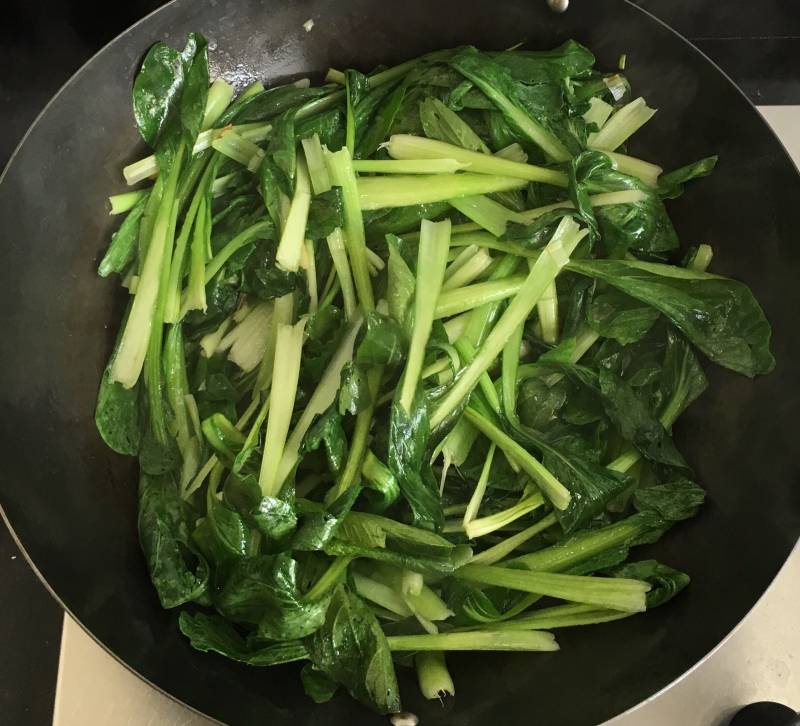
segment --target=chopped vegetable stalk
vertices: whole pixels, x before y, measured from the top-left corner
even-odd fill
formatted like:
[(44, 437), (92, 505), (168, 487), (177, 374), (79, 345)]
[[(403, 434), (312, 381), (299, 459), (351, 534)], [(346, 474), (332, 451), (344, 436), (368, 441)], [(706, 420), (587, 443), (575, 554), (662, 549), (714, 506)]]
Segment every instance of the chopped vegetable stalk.
[(240, 136), (231, 129), (224, 129), (211, 144), (215, 150), (252, 170), (258, 166), (265, 155), (264, 151), (254, 143)]
[(456, 159), (441, 159), (401, 160), (354, 160), (353, 165), (355, 171), (365, 173), (406, 174), (444, 174), (453, 173), (466, 169), (470, 165), (454, 160)]
[(597, 96), (592, 96), (589, 100), (589, 109), (582, 115), (587, 124), (595, 124), (598, 130), (602, 128), (614, 110), (612, 105), (607, 103)]
[(505, 452), (508, 457), (516, 462), (543, 492), (557, 509), (564, 510), (569, 504), (571, 497), (569, 492), (557, 478), (533, 456), (504, 432), (488, 420), (472, 409), (467, 408), (464, 415), (470, 423)]
[(358, 197), (361, 209), (366, 210), (401, 207), (445, 201), (464, 196), (497, 192), (523, 188), (528, 184), (523, 179), (470, 173), (441, 175), (395, 175), (364, 177), (358, 180)]
[(296, 166), (296, 177), (295, 190), (281, 236), (276, 255), (276, 261), (286, 270), (295, 272), (299, 269), (303, 248), (311, 198), (309, 177), (304, 161), (299, 159)]
[(435, 428), (445, 420), (471, 391), (481, 374), (487, 370), (497, 357), (516, 327), (524, 321), (547, 288), (569, 260), (569, 256), (586, 233), (579, 230), (578, 225), (569, 217), (564, 217), (550, 241), (537, 260), (519, 291), (477, 353), (475, 358), (462, 373), (454, 385), (438, 405), (431, 416), (431, 427)]
[[(475, 348), (481, 345), (485, 340), (489, 332), (496, 321), (501, 311), (502, 299), (498, 301), (492, 301), (484, 302), (469, 313), (469, 319), (462, 336)], [(513, 274), (519, 265), (520, 260), (513, 254), (507, 254), (500, 258), (489, 276), (489, 281), (493, 282), (505, 279)]]
[(357, 311), (357, 302), (343, 233), (340, 228), (336, 228), (327, 238), (327, 243), (342, 293), (345, 316), (348, 320), (352, 320)]
[(555, 344), (558, 339), (559, 330), (558, 307), (558, 297), (555, 282), (553, 282), (547, 288), (540, 299), (537, 303), (537, 309), (542, 336), (542, 340), (546, 343), (551, 344)]
[(201, 131), (209, 129), (214, 126), (221, 115), (229, 105), (234, 95), (235, 89), (223, 79), (217, 77), (209, 87), (204, 115), (201, 124)]
[(442, 318), (457, 315), (481, 307), (486, 304), (504, 300), (518, 295), (523, 287), (527, 278), (519, 274), (501, 279), (471, 284), (460, 288), (445, 290), (440, 296), (436, 306), (434, 314), (435, 318)]
[(473, 539), (484, 536), (504, 527), (544, 505), (544, 499), (538, 491), (529, 491), (525, 493), (517, 504), (509, 508), (488, 516), (472, 520), (463, 524), (468, 538)]
[(246, 373), (255, 370), (259, 365), (266, 350), (271, 329), (273, 307), (272, 303), (261, 303), (252, 309), (242, 321), (220, 341), (217, 350), (222, 351), (230, 349), (228, 358)]
[(259, 483), (264, 496), (277, 496), (283, 482), (279, 478), (279, 468), (293, 411), (299, 374), (304, 332), (306, 320), (304, 318), (294, 325), (282, 325), (278, 326), (275, 348), (273, 380), (281, 383), (273, 388), (265, 438)]
[(698, 272), (706, 272), (713, 258), (713, 248), (707, 244), (700, 244), (697, 249), (688, 266), (692, 270)]
[(460, 266), (453, 273), (446, 277), (445, 281), (442, 286), (442, 291), (453, 289), (457, 289), (463, 286), (468, 285), (485, 273), (495, 260), (483, 249), (479, 249), (476, 253), (471, 256), (469, 260)]
[(632, 614), (615, 610), (598, 608), (592, 605), (574, 604), (566, 604), (537, 610), (529, 614), (509, 620), (496, 623), (493, 627), (503, 630), (552, 629), (566, 627), (604, 623), (628, 617)]
[(518, 215), (497, 202), (483, 195), (473, 195), (449, 200), (451, 205), (460, 212), (497, 237), (502, 236), (509, 221), (518, 221)]
[(149, 189), (144, 189), (113, 195), (108, 197), (111, 215), (118, 215), (127, 212), (133, 208), (137, 203), (141, 199), (149, 193)]
[(602, 150), (614, 151), (651, 118), (657, 111), (648, 107), (644, 99), (640, 97), (619, 109), (609, 118), (600, 131), (590, 134), (588, 138), (588, 145), (592, 148)]
[(528, 571), (497, 566), (467, 564), (457, 571), (457, 577), (487, 585), (498, 586), (530, 593), (627, 612), (642, 612), (646, 609), (645, 595), (652, 587), (646, 582), (632, 579), (560, 574)]
[(167, 265), (171, 254), (173, 241), (170, 235), (170, 229), (175, 230), (171, 224), (177, 184), (183, 156), (182, 146), (173, 161), (158, 210), (137, 288), (127, 321), (111, 366), (110, 379), (128, 388), (133, 387), (139, 378), (147, 351), (158, 297), (161, 286), (162, 268)]
[(339, 389), (341, 372), (345, 365), (352, 360), (355, 341), (362, 324), (362, 318), (357, 318), (350, 323), (346, 333), (324, 372), (285, 445), (277, 479), (281, 482), (285, 481), (298, 460), (300, 448), (315, 418), (323, 413), (333, 404)]
[(315, 195), (321, 194), (330, 190), (332, 185), (325, 160), (324, 152), (318, 134), (315, 133), (310, 137), (302, 139), (302, 145), (310, 179), (311, 186)]
[[(589, 200), (593, 207), (606, 206), (621, 204), (632, 204), (644, 200), (646, 196), (644, 191), (633, 189), (614, 192), (609, 192), (589, 196)], [(545, 214), (560, 209), (574, 209), (573, 203), (568, 200), (524, 211), (517, 213), (516, 221), (522, 224), (529, 224)]]
[(190, 256), (189, 275), (185, 299), (182, 307), (181, 314), (188, 310), (206, 310), (207, 306), (205, 293), (207, 250), (210, 236), (211, 218), (211, 207), (205, 199), (201, 199), (192, 233)]
[(440, 651), (417, 652), (414, 659), (420, 690), (423, 696), (428, 700), (440, 699), (455, 695), (454, 683), (446, 665), (444, 653)]
[(345, 147), (338, 152), (325, 156), (332, 183), (342, 188), (342, 194), (345, 224), (344, 228), (346, 244), (358, 299), (365, 314), (374, 309), (374, 297), (367, 264), (366, 247), (363, 218), (361, 212), (364, 207), (360, 203), (362, 179), (357, 182), (350, 155)]
[(414, 325), (400, 391), (399, 402), (406, 412), (410, 412), (424, 362), (425, 352), (434, 317), (434, 310), (442, 284), (449, 246), (451, 224), (449, 220), (435, 223), (423, 219), (421, 226), (414, 304)]
[[(521, 179), (534, 182), (539, 182), (565, 188), (568, 182), (566, 173), (544, 167), (514, 161), (501, 157), (470, 150), (444, 142), (406, 134), (394, 134), (385, 147), (392, 158), (406, 160), (435, 159), (452, 159), (465, 164), (469, 164), (469, 170), (474, 173)], [(494, 189), (490, 191), (504, 191), (505, 189)]]
[(558, 645), (551, 633), (535, 631), (504, 631), (487, 630), (483, 631), (455, 632), (421, 635), (388, 636), (388, 645), (392, 651), (541, 651), (547, 652), (559, 650)]
[(494, 156), (519, 163), (527, 163), (528, 155), (519, 143), (514, 142), (494, 153)]
[(413, 615), (412, 610), (401, 595), (393, 588), (359, 573), (355, 570), (351, 575), (356, 591), (360, 596), (377, 604), (393, 613), (402, 617), (409, 617)]
[(319, 304), (318, 289), (318, 284), (316, 266), (315, 243), (311, 240), (307, 238), (304, 242), (303, 266), (306, 271), (309, 300), (309, 313), (312, 314), (317, 312)]
[(497, 544), (473, 556), (471, 563), (475, 564), (492, 565), (503, 560), (518, 547), (528, 541), (541, 532), (557, 523), (557, 518), (555, 514), (551, 513), (529, 527), (503, 540)]
[(244, 230), (237, 235), (231, 240), (211, 259), (205, 267), (204, 277), (206, 283), (210, 282), (230, 258), (235, 253), (240, 249), (258, 239), (260, 235), (271, 229), (271, 223), (267, 220), (260, 220)]
[[(488, 483), (492, 464), (496, 448), (496, 444), (492, 443), (489, 448), (481, 472), (480, 476), (465, 511), (462, 523), (465, 529), (477, 517)], [(468, 423), (467, 423), (471, 430), (478, 431)]]
[(267, 342), (267, 346), (261, 361), (254, 388), (254, 392), (267, 391), (272, 381), (277, 335), (277, 331), (281, 325), (291, 325), (294, 321), (294, 293), (288, 293), (274, 301), (273, 305), (272, 326)]
[(513, 425), (519, 421), (517, 413), (517, 389), (520, 354), (524, 331), (524, 323), (519, 325), (503, 348), (502, 357), (502, 382), (503, 410), (506, 417)]
[(612, 161), (614, 168), (623, 173), (638, 178), (649, 186), (654, 187), (658, 186), (658, 179), (663, 170), (660, 166), (645, 161), (640, 159), (616, 152), (609, 151), (605, 151), (606, 154)]

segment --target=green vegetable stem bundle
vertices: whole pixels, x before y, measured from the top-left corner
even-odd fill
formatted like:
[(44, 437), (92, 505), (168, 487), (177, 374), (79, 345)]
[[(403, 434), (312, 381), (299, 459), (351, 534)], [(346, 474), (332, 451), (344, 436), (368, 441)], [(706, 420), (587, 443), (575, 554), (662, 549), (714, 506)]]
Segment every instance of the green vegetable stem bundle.
[(130, 302), (98, 394), (96, 426), (111, 449), (140, 459), (138, 532), (153, 584), (164, 608), (180, 608), (179, 626), (194, 647), (259, 667), (303, 660), (302, 681), (314, 701), (327, 701), (339, 687), (381, 714), (401, 710), (395, 665), (413, 666), (428, 699), (456, 692), (445, 658), (461, 650), (554, 651), (556, 628), (616, 621), (664, 604), (689, 583), (689, 576), (655, 560), (635, 560), (635, 546), (653, 542), (698, 511), (705, 495), (670, 435), (678, 417), (707, 388), (701, 358), (750, 377), (771, 371), (770, 324), (745, 284), (707, 271), (713, 253), (706, 244), (682, 253), (664, 201), (680, 195), (686, 182), (712, 172), (715, 156), (664, 174), (654, 162), (634, 157), (631, 136), (655, 114), (620, 75), (597, 72), (591, 52), (572, 40), (551, 51), (483, 52), (471, 47), (442, 50), (372, 74), (330, 70), (324, 86), (302, 81), (266, 88), (257, 81), (238, 93), (221, 78), (210, 83), (206, 40), (193, 33), (182, 52), (157, 42), (146, 56), (133, 87), (134, 117), (153, 154), (123, 169), (134, 190), (111, 197), (112, 214), (125, 215), (99, 266), (99, 275), (118, 274)]

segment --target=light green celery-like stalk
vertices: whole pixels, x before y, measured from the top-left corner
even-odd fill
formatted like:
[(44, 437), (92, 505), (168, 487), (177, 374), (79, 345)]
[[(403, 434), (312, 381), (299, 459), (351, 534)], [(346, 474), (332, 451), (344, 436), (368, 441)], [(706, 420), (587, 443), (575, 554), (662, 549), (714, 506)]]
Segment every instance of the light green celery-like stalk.
[(706, 272), (713, 258), (713, 248), (707, 244), (701, 244), (698, 247), (691, 261), (689, 262), (688, 267), (695, 272)]
[(350, 155), (345, 147), (338, 152), (326, 155), (326, 161), (331, 180), (334, 185), (341, 187), (343, 204), (345, 241), (359, 303), (366, 315), (374, 309), (374, 296), (367, 261), (364, 226), (360, 203), (360, 186), (363, 180), (357, 182)]
[(440, 159), (400, 160), (353, 160), (354, 171), (368, 173), (401, 174), (449, 174), (466, 169), (471, 165), (453, 159), (444, 158)]
[(444, 322), (444, 326), (449, 342), (453, 343), (464, 334), (470, 319), (471, 311), (468, 311), (457, 316), (449, 318)]
[(136, 291), (120, 342), (111, 365), (110, 379), (121, 384), (126, 388), (131, 388), (138, 380), (149, 344), (149, 340), (161, 284), (163, 267), (169, 263), (173, 241), (169, 235), (173, 218), (177, 185), (185, 149), (181, 146), (173, 160), (159, 205)]
[(591, 605), (577, 604), (566, 604), (537, 610), (529, 614), (509, 620), (497, 622), (492, 625), (503, 631), (516, 630), (532, 630), (549, 629), (596, 624), (617, 620), (631, 616), (631, 613), (608, 609), (602, 609)]
[(404, 595), (420, 595), (422, 592), (424, 584), (424, 577), (419, 573), (407, 569), (403, 569), (401, 577), (401, 593)]
[(538, 491), (527, 491), (516, 505), (509, 508), (488, 516), (471, 520), (464, 525), (465, 532), (470, 539), (475, 539), (484, 536), (504, 527), (544, 505), (544, 499)]
[(313, 240), (305, 238), (304, 245), (302, 262), (306, 271), (309, 300), (308, 310), (310, 314), (317, 313), (319, 302), (318, 284), (316, 266), (315, 244)]
[(347, 320), (352, 320), (357, 311), (357, 300), (344, 238), (344, 234), (340, 228), (336, 228), (327, 238), (327, 243), (342, 293), (345, 316)]
[(345, 574), (352, 559), (351, 557), (337, 557), (312, 587), (304, 596), (304, 600), (312, 602), (320, 599), (329, 593), (339, 582)]
[(614, 151), (651, 118), (656, 113), (655, 109), (649, 108), (643, 98), (639, 97), (619, 109), (609, 118), (600, 131), (590, 134), (587, 141), (589, 147), (593, 149)]
[(304, 160), (301, 158), (297, 160), (295, 189), (280, 239), (276, 254), (276, 262), (287, 271), (296, 272), (299, 268), (304, 246), (306, 228), (311, 199), (311, 189), (308, 174)]
[(414, 323), (400, 392), (399, 403), (406, 412), (410, 411), (417, 388), (424, 360), (426, 348), (434, 317), (434, 309), (441, 289), (449, 247), (450, 231), (451, 224), (449, 220), (434, 223), (424, 219), (421, 225), (414, 304)]
[(527, 163), (528, 156), (520, 144), (515, 141), (507, 146), (497, 151), (494, 155), (497, 157), (521, 163)]
[[(470, 150), (441, 141), (405, 134), (394, 134), (385, 145), (390, 156), (395, 159), (412, 160), (449, 158), (469, 165), (470, 172), (489, 175), (514, 178), (543, 183), (565, 188), (569, 185), (567, 175), (563, 172), (540, 166), (514, 161), (498, 156)], [(496, 188), (494, 191), (505, 191)]]
[(356, 591), (360, 596), (402, 617), (409, 617), (413, 614), (411, 609), (400, 594), (391, 587), (372, 579), (354, 570), (351, 575)]
[(216, 198), (223, 195), (227, 190), (234, 186), (237, 181), (241, 178), (239, 172), (231, 172), (231, 173), (218, 177), (212, 182), (211, 189), (212, 196)]
[(648, 582), (632, 579), (574, 575), (529, 571), (498, 566), (466, 564), (455, 573), (458, 578), (486, 585), (504, 587), (524, 592), (626, 612), (642, 612), (646, 610), (645, 595), (651, 588)]
[(190, 254), (189, 273), (185, 299), (180, 313), (196, 309), (205, 311), (207, 307), (205, 291), (206, 279), (206, 268), (208, 239), (210, 235), (211, 215), (210, 205), (205, 198), (201, 198), (192, 234)]
[(272, 380), (281, 382), (272, 388), (270, 409), (264, 443), (259, 483), (264, 496), (277, 496), (283, 483), (279, 478), (279, 468), (293, 411), (300, 369), (300, 365), (306, 319), (304, 318), (294, 325), (280, 325), (277, 329)]
[(521, 291), (527, 278), (521, 275), (517, 275), (494, 280), (477, 283), (454, 289), (449, 289), (441, 293), (434, 311), (434, 317), (438, 319), (453, 316), (480, 307), (485, 304), (501, 301), (516, 296)]
[(376, 275), (385, 268), (385, 263), (381, 257), (375, 251), (368, 247), (366, 249), (367, 262), (370, 268)]
[(331, 186), (330, 176), (325, 161), (324, 152), (318, 134), (315, 133), (313, 136), (305, 138), (301, 141), (308, 170), (311, 186), (315, 195), (321, 194), (330, 190)]
[(431, 458), (431, 464), (442, 454), (442, 469), (440, 479), (440, 493), (442, 492), (448, 471), (451, 465), (458, 467), (464, 463), (478, 434), (477, 430), (462, 417), (435, 449)]
[(328, 95), (310, 101), (299, 108), (295, 116), (295, 120), (301, 120), (312, 116), (322, 111), (338, 106), (345, 97), (344, 90), (332, 92)]
[(517, 377), (519, 366), (520, 352), (524, 331), (525, 324), (523, 321), (515, 330), (504, 347), (502, 353), (501, 369), (502, 373), (502, 386), (503, 408), (506, 417), (513, 425), (519, 421), (516, 410), (517, 400)]
[(294, 321), (294, 294), (290, 292), (274, 300), (273, 304), (272, 325), (265, 352), (261, 362), (254, 387), (254, 392), (266, 391), (269, 387), (272, 380), (277, 332), (280, 325), (291, 325)]
[(471, 563), (475, 564), (492, 565), (503, 560), (517, 548), (541, 532), (557, 523), (556, 514), (550, 513), (534, 524), (527, 528), (503, 540), (497, 544), (473, 556)]
[[(249, 430), (242, 448), (235, 458), (232, 469), (235, 473), (239, 473), (242, 469), (252, 453), (254, 448), (257, 444), (265, 420), (269, 411), (270, 399), (269, 395), (266, 395), (255, 419)], [(258, 393), (252, 400), (258, 400)]]
[(560, 649), (551, 633), (532, 630), (520, 631), (478, 630), (466, 632), (454, 632), (420, 635), (387, 636), (390, 651), (533, 651), (550, 652)]
[(598, 129), (602, 128), (612, 113), (613, 111), (613, 106), (604, 101), (600, 98), (596, 96), (592, 96), (589, 100), (589, 109), (582, 115), (587, 124), (595, 123)]
[(246, 139), (240, 136), (231, 128), (229, 129), (223, 129), (211, 145), (215, 150), (252, 170), (258, 166), (265, 155), (265, 152), (253, 142)]
[(471, 424), (504, 451), (510, 461), (512, 458), (548, 498), (556, 509), (565, 510), (571, 499), (571, 495), (564, 485), (540, 462), (525, 449), (498, 427), (475, 411), (468, 407), (463, 414)]
[[(462, 336), (476, 349), (483, 343), (500, 313), (503, 302), (501, 301), (487, 302), (467, 313), (470, 317)], [(494, 282), (502, 280), (512, 275), (518, 266), (520, 261), (514, 254), (508, 254), (500, 258), (490, 274), (489, 281)]]
[(425, 699), (432, 700), (437, 699), (441, 700), (447, 696), (455, 696), (455, 690), (453, 680), (447, 668), (444, 653), (440, 651), (417, 652), (414, 659), (420, 691)]
[[(144, 180), (158, 176), (159, 170), (155, 155), (150, 155), (128, 165), (123, 168), (123, 175), (128, 186), (133, 185)], [(258, 122), (237, 125), (230, 128), (231, 130), (247, 141), (258, 142), (267, 139), (272, 128), (269, 123)], [(219, 129), (208, 129), (199, 133), (192, 150), (192, 154), (196, 155), (210, 147), (212, 143), (223, 130)]]
[(253, 308), (242, 321), (220, 341), (217, 350), (222, 351), (229, 349), (228, 358), (246, 373), (254, 370), (259, 366), (267, 347), (271, 329), (273, 306), (271, 302), (263, 302)]
[(362, 210), (370, 210), (400, 207), (451, 200), (458, 197), (524, 188), (527, 184), (523, 179), (470, 173), (438, 175), (394, 175), (363, 177), (358, 180), (358, 199)]
[[(460, 251), (451, 247), (447, 257), (451, 260), (445, 271), (443, 287), (456, 271), (460, 269), (472, 256), (478, 252), (479, 248), (477, 245), (464, 246)], [(452, 239), (452, 226), (451, 228), (451, 241)]]
[(110, 207), (110, 215), (118, 215), (130, 211), (142, 197), (149, 193), (150, 189), (143, 189), (109, 196), (108, 200)]
[(502, 236), (509, 221), (518, 221), (517, 214), (492, 199), (483, 195), (475, 195), (447, 200), (454, 208), (478, 224), (496, 237)]
[[(368, 77), (368, 82), (369, 88), (374, 88), (394, 80), (403, 76), (416, 65), (419, 59), (415, 58), (384, 70), (373, 74)], [(345, 75), (343, 72), (333, 68), (329, 68), (325, 77), (325, 82), (341, 85), (345, 85)]]
[(214, 125), (230, 103), (233, 97), (235, 89), (223, 79), (217, 78), (211, 84), (209, 88), (204, 115), (201, 124), (201, 131), (207, 130)]
[(269, 220), (264, 219), (255, 223), (238, 234), (223, 247), (208, 263), (205, 267), (205, 283), (210, 282), (213, 278), (222, 268), (231, 256), (240, 249), (258, 238), (260, 234), (271, 229), (272, 225)]
[(315, 418), (323, 413), (333, 404), (339, 389), (341, 372), (345, 365), (352, 360), (355, 341), (363, 320), (359, 317), (351, 322), (335, 353), (328, 364), (286, 443), (284, 447), (278, 474), (279, 483), (284, 482), (297, 462), (300, 449), (307, 433)]
[(537, 303), (537, 309), (538, 317), (541, 328), (542, 340), (546, 343), (551, 344), (555, 344), (558, 339), (559, 326), (558, 307), (558, 299), (555, 281), (548, 286), (540, 299)]
[[(489, 448), (478, 481), (469, 501), (462, 520), (462, 526), (466, 529), (469, 524), (477, 517), (487, 486), (494, 456), (496, 449), (496, 444), (492, 443)], [(474, 427), (470, 427), (474, 430), (477, 431)]]
[(586, 233), (579, 230), (577, 223), (569, 217), (564, 217), (550, 240), (532, 267), (525, 281), (478, 351), (474, 359), (463, 371), (452, 387), (437, 406), (431, 417), (431, 426), (433, 430), (455, 411), (477, 382), (481, 374), (490, 367), (517, 326), (525, 320), (546, 289), (569, 260), (569, 256)]
[[(646, 198), (646, 192), (634, 189), (615, 192), (602, 193), (590, 196), (589, 200), (593, 207), (621, 204), (633, 204)], [(574, 209), (573, 203), (568, 200), (516, 213), (517, 217), (515, 221), (521, 224), (529, 224), (545, 214), (560, 209)]]
[(454, 615), (453, 611), (446, 604), (432, 589), (423, 583), (419, 593), (403, 592), (404, 573), (402, 569), (388, 565), (376, 565), (372, 572), (374, 578), (392, 588), (395, 592), (400, 593), (413, 613), (420, 616), (425, 620), (433, 622), (445, 620)]
[(202, 351), (206, 358), (212, 357), (221, 341), (232, 323), (232, 318), (228, 317), (220, 323), (216, 330), (206, 334), (201, 339), (199, 344)]
[(470, 259), (461, 265), (446, 278), (442, 288), (443, 291), (453, 289), (457, 289), (462, 287), (468, 285), (485, 273), (495, 260), (483, 249), (479, 249)]
[(660, 166), (637, 158), (616, 152), (608, 151), (603, 151), (611, 160), (614, 168), (623, 173), (638, 178), (649, 186), (656, 187), (658, 183), (658, 179), (663, 170)]
[[(499, 416), (501, 413), (501, 407), (500, 400), (495, 385), (488, 372), (484, 371), (480, 376), (478, 380), (478, 384), (488, 404), (494, 413)], [(454, 343), (454, 347), (458, 353), (460, 358), (463, 363), (462, 367), (472, 362), (475, 357), (475, 349), (467, 339), (459, 339)]]

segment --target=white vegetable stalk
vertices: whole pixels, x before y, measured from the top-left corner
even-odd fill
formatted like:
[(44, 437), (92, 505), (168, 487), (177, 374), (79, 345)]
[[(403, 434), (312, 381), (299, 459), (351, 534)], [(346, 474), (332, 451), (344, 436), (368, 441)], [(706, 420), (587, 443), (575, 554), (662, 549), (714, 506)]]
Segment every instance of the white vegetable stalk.
[(656, 187), (658, 183), (658, 178), (663, 171), (662, 167), (640, 159), (616, 152), (608, 151), (603, 152), (611, 159), (614, 168), (620, 172), (637, 178), (649, 186)]
[(523, 163), (498, 156), (469, 150), (449, 143), (406, 134), (394, 134), (385, 145), (390, 156), (395, 159), (413, 160), (426, 159), (452, 159), (469, 165), (469, 172), (509, 177), (550, 184), (556, 186), (566, 188), (569, 181), (565, 173), (540, 166)]
[(231, 128), (229, 129), (222, 129), (217, 137), (211, 145), (214, 149), (228, 157), (252, 170), (256, 169), (265, 155), (265, 152), (253, 142), (246, 139), (240, 136)]
[(300, 448), (315, 418), (323, 413), (333, 404), (339, 389), (341, 372), (345, 365), (352, 360), (354, 344), (362, 323), (362, 318), (358, 317), (350, 325), (336, 352), (326, 368), (322, 376), (285, 446), (278, 473), (278, 480), (283, 483), (298, 460)]
[(589, 110), (582, 115), (587, 124), (593, 123), (597, 125), (598, 130), (602, 128), (612, 113), (614, 107), (596, 96), (589, 99)]
[(109, 196), (108, 199), (110, 206), (110, 215), (117, 215), (127, 212), (145, 195), (149, 192), (149, 189), (143, 189)]
[[(487, 486), (493, 460), (496, 448), (496, 444), (492, 443), (489, 449), (478, 481), (466, 509), (462, 522), (465, 529), (476, 517), (479, 511)], [(474, 431), (474, 427), (471, 427)]]
[(509, 221), (519, 221), (518, 214), (499, 203), (483, 195), (473, 195), (449, 200), (450, 205), (497, 237), (502, 236)]
[(315, 195), (321, 194), (330, 190), (332, 185), (325, 161), (323, 149), (318, 134), (315, 133), (312, 137), (305, 138), (301, 141), (307, 166), (312, 188)]
[[(606, 206), (621, 204), (632, 204), (642, 200), (646, 197), (646, 193), (636, 189), (590, 195), (589, 200), (593, 207)], [(515, 221), (521, 224), (529, 224), (546, 213), (559, 209), (574, 209), (574, 204), (568, 200), (516, 213)]]
[(516, 296), (521, 290), (527, 278), (522, 275), (516, 275), (505, 278), (476, 283), (459, 288), (451, 289), (441, 292), (435, 308), (434, 315), (436, 319), (457, 315), (480, 307), (485, 304), (496, 302)]
[(544, 499), (538, 491), (526, 493), (516, 505), (498, 513), (466, 522), (464, 528), (467, 535), (471, 540), (484, 536), (504, 527), (544, 505)]
[(434, 309), (442, 285), (449, 246), (451, 222), (447, 220), (435, 223), (424, 219), (421, 224), (414, 306), (414, 326), (401, 388), (399, 402), (406, 412), (410, 411), (424, 362), (425, 350), (432, 326)]
[(342, 293), (346, 320), (352, 320), (357, 310), (357, 301), (343, 234), (341, 228), (337, 228), (327, 237), (327, 243)]
[(249, 313), (235, 328), (222, 338), (218, 346), (217, 351), (224, 351), (229, 349), (228, 358), (237, 365), (246, 373), (255, 369), (260, 363), (266, 350), (271, 328), (273, 305), (269, 302), (263, 302), (252, 309)]
[(441, 289), (444, 290), (454, 289), (471, 283), (485, 273), (487, 269), (491, 266), (493, 259), (485, 249), (479, 249), (467, 262), (462, 265), (446, 279)]
[(233, 97), (235, 89), (223, 79), (217, 78), (211, 84), (209, 88), (204, 115), (201, 124), (201, 132), (209, 129), (214, 125), (230, 103)]
[(559, 328), (558, 305), (557, 291), (555, 282), (552, 282), (546, 289), (539, 301), (537, 303), (537, 311), (542, 333), (542, 339), (545, 343), (552, 344), (557, 343)]
[[(130, 164), (123, 168), (123, 175), (128, 186), (134, 185), (144, 180), (156, 177), (159, 171), (158, 165), (155, 155), (151, 155)], [(234, 132), (242, 139), (252, 142), (264, 141), (268, 137), (271, 130), (271, 125), (267, 123), (250, 123), (231, 126), (230, 130)], [(192, 154), (197, 154), (209, 148), (214, 140), (222, 133), (224, 129), (208, 129), (199, 133), (192, 150)]]
[(496, 545), (485, 550), (474, 556), (470, 562), (473, 564), (479, 564), (490, 565), (501, 561), (517, 548), (541, 532), (557, 523), (557, 518), (554, 513), (550, 513), (534, 524), (527, 528), (505, 539)]
[(528, 156), (520, 144), (515, 141), (507, 146), (495, 152), (494, 156), (500, 158), (524, 164), (527, 162)]
[(200, 346), (202, 351), (206, 358), (211, 358), (225, 335), (232, 322), (232, 317), (224, 319), (217, 329), (203, 336), (200, 341)]
[(304, 318), (294, 325), (280, 325), (277, 331), (272, 379), (280, 384), (273, 387), (270, 398), (270, 407), (264, 444), (259, 483), (263, 496), (275, 496), (279, 493), (282, 482), (279, 478), (279, 470), (293, 411), (299, 376), (305, 324), (307, 320)]
[(640, 97), (622, 107), (611, 116), (600, 131), (590, 134), (588, 138), (588, 146), (593, 149), (614, 151), (651, 118), (657, 111), (647, 106), (644, 98)]
[(319, 301), (318, 292), (318, 284), (316, 268), (316, 261), (314, 241), (307, 238), (304, 243), (304, 252), (302, 265), (306, 271), (309, 297), (309, 313), (316, 313), (318, 308)]
[(441, 174), (454, 173), (469, 168), (470, 164), (447, 158), (435, 159), (405, 160), (353, 160), (353, 167), (356, 172), (397, 174)]
[(277, 334), (279, 327), (283, 325), (291, 325), (294, 320), (294, 294), (290, 292), (273, 301), (273, 310), (271, 330), (267, 341), (267, 345), (261, 361), (254, 388), (254, 392), (260, 392), (268, 389), (272, 380)]
[(415, 656), (415, 662), (420, 690), (424, 698), (429, 700), (440, 699), (455, 695), (455, 690), (453, 680), (447, 668), (444, 653), (440, 651), (419, 652)]
[(514, 331), (528, 316), (549, 285), (568, 262), (571, 253), (587, 232), (579, 230), (577, 223), (569, 217), (564, 217), (550, 241), (534, 264), (521, 288), (486, 339), (473, 360), (464, 370), (434, 411), (431, 418), (431, 427), (435, 428), (453, 413), (477, 383), (480, 377), (492, 364), (501, 352), (508, 339)]
[(299, 268), (305, 240), (305, 234), (311, 198), (311, 190), (308, 173), (304, 160), (298, 159), (296, 167), (296, 177), (295, 190), (276, 253), (276, 262), (284, 269), (295, 273)]
[[(459, 251), (459, 250), (451, 247), (449, 256), (452, 260), (445, 270), (444, 280), (445, 284), (451, 277), (457, 271), (477, 253), (480, 248), (476, 245), (468, 245)], [(453, 240), (451, 227), (451, 241)]]

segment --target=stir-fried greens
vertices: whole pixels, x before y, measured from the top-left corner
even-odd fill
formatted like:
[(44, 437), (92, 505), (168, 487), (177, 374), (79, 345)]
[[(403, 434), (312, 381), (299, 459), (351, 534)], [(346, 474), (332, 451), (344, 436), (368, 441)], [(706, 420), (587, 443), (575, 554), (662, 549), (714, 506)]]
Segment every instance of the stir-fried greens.
[(238, 94), (220, 78), (210, 84), (206, 40), (194, 33), (180, 53), (160, 42), (151, 48), (134, 83), (134, 117), (153, 154), (124, 168), (126, 180), (140, 188), (111, 197), (112, 214), (126, 214), (98, 268), (101, 276), (118, 273), (131, 299), (97, 398), (96, 426), (112, 450), (140, 458), (139, 535), (152, 580), (164, 608), (180, 608), (180, 628), (195, 647), (259, 667), (303, 660), (302, 682), (314, 701), (327, 701), (339, 687), (382, 714), (401, 709), (394, 664), (415, 665), (423, 695), (432, 698), (455, 692), (443, 654), (456, 650), (557, 650), (553, 629), (618, 620), (663, 604), (688, 584), (689, 576), (657, 561), (628, 559), (634, 546), (655, 542), (675, 524), (696, 514), (705, 496), (671, 437), (672, 425), (708, 385), (697, 355), (750, 377), (771, 371), (770, 324), (745, 284), (707, 272), (713, 251), (704, 243), (684, 254), (663, 200), (680, 195), (686, 182), (712, 172), (716, 156), (670, 172), (628, 154), (628, 139), (655, 114), (621, 74), (596, 72), (592, 52), (572, 41), (550, 51), (483, 52), (471, 47), (444, 50), (369, 74), (331, 70), (321, 87), (303, 80), (266, 89), (257, 81)]

